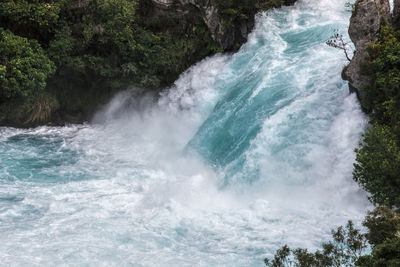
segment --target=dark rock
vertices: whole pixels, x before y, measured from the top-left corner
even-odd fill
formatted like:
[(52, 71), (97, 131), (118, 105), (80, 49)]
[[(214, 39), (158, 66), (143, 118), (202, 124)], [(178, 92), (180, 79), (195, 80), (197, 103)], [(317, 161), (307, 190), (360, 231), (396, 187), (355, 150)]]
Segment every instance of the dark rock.
[(170, 10), (173, 10), (177, 12), (186, 12), (189, 6), (195, 7), (200, 14), (204, 22), (210, 31), (214, 40), (218, 42), (221, 47), (224, 51), (233, 51), (247, 40), (247, 36), (252, 30), (254, 26), (254, 18), (256, 11), (255, 7), (249, 9), (249, 13), (247, 17), (240, 17), (230, 20), (221, 17), (216, 6), (214, 5), (212, 0), (151, 0), (157, 10), (156, 13), (161, 14)]
[(286, 5), (292, 5), (298, 0), (285, 0), (284, 3)]
[[(221, 47), (224, 51), (233, 51), (240, 47), (240, 45), (246, 42), (248, 34), (253, 30), (255, 22), (255, 15), (257, 11), (255, 5), (247, 7), (245, 16), (227, 17), (221, 16), (218, 9), (215, 5), (215, 2), (211, 0), (151, 0), (154, 5), (158, 10), (157, 13), (169, 12), (167, 11), (172, 10), (183, 12), (187, 11), (187, 6), (191, 6), (196, 7), (197, 11), (200, 12), (202, 19), (209, 29), (214, 40), (218, 42)], [(293, 5), (297, 0), (286, 0), (282, 3), (286, 5)]]
[(396, 28), (400, 28), (400, 0), (394, 0), (394, 4), (393, 17), (393, 22), (396, 27)]
[(362, 100), (364, 96), (363, 89), (370, 84), (371, 78), (366, 71), (369, 59), (369, 57), (366, 47), (377, 38), (381, 25), (390, 21), (390, 6), (388, 0), (357, 0), (355, 4), (355, 9), (350, 20), (349, 35), (355, 46), (356, 51), (350, 63), (343, 72), (343, 77), (349, 81), (350, 90), (357, 92), (358, 96)]

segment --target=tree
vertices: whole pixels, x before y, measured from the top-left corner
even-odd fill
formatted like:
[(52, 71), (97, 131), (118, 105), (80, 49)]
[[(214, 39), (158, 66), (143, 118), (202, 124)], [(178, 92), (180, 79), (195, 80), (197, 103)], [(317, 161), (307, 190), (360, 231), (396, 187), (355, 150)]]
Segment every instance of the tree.
[(356, 163), (354, 165), (353, 178), (358, 183), (367, 191), (371, 193), (370, 200), (376, 204), (399, 208), (400, 206), (400, 149), (397, 138), (388, 126), (376, 124), (369, 128), (365, 134), (361, 148), (357, 149)]
[(361, 267), (396, 267), (400, 266), (400, 237), (396, 237), (391, 239), (387, 239), (384, 243), (377, 245), (373, 250), (371, 255), (367, 255), (360, 257), (358, 261), (356, 262), (356, 266)]
[(368, 241), (372, 246), (376, 246), (385, 242), (386, 240), (394, 238), (400, 233), (400, 216), (392, 210), (383, 206), (379, 206), (372, 211), (368, 212), (368, 214), (364, 220), (363, 225), (368, 228), (368, 233), (367, 231), (366, 237)]
[[(265, 264), (270, 267), (348, 267), (352, 266), (365, 267), (395, 267), (400, 266), (400, 216), (389, 208), (380, 206), (370, 211), (363, 222), (368, 231), (363, 235), (359, 229), (356, 229), (350, 220), (345, 227), (340, 227), (332, 232), (333, 241), (322, 244), (322, 249), (312, 253), (303, 248), (291, 249), (286, 245), (279, 249), (272, 260), (265, 259)], [(365, 255), (367, 244), (367, 240), (371, 246), (371, 254)]]
[(265, 259), (265, 264), (270, 267), (290, 267), (294, 266), (299, 267), (332, 267), (353, 266), (358, 259), (363, 254), (366, 247), (366, 239), (359, 229), (355, 228), (353, 223), (350, 220), (345, 227), (340, 227), (332, 232), (333, 241), (322, 244), (322, 251), (319, 250), (314, 253), (310, 253), (307, 249), (298, 248), (294, 250), (291, 249), (286, 245), (279, 249), (272, 260)]
[(53, 63), (46, 55), (44, 51), (36, 41), (30, 41), (25, 38), (17, 36), (10, 32), (0, 28), (0, 101), (16, 97), (27, 97), (35, 92), (43, 90), (46, 85), (46, 79), (55, 72), (55, 67)]

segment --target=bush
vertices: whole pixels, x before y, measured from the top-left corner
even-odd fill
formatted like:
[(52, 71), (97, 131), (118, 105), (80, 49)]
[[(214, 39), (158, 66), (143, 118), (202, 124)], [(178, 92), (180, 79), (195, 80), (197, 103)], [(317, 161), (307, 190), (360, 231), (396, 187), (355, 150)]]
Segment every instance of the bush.
[(35, 92), (43, 90), (46, 86), (46, 79), (55, 72), (55, 67), (52, 61), (46, 56), (45, 52), (36, 41), (29, 41), (28, 39), (21, 37), (15, 35), (9, 31), (6, 31), (1, 28), (0, 29), (0, 102), (15, 97), (27, 97)]
[[(27, 105), (36, 101), (28, 101), (28, 95), (40, 100), (34, 92), (41, 91), (56, 98), (58, 105), (52, 105), (67, 113), (80, 113), (89, 115), (98, 105), (108, 101), (115, 92), (132, 87), (139, 87), (141, 91), (157, 89), (168, 86), (186, 69), (196, 62), (212, 54), (223, 51), (221, 47), (213, 38), (199, 11), (192, 5), (184, 6), (185, 10), (178, 15), (172, 10), (153, 14), (153, 10), (149, 1), (126, 0), (4, 0), (0, 2), (0, 23), (2, 39), (0, 45), (0, 85), (2, 89), (0, 96), (0, 120), (0, 124), (12, 125), (12, 120), (8, 111), (12, 104), (4, 102), (16, 97), (22, 97), (26, 100), (17, 99), (16, 102), (26, 101)], [(225, 0), (220, 3), (227, 6), (231, 13), (226, 15), (226, 21), (232, 21), (239, 16), (244, 16), (254, 9), (254, 0)], [(50, 116), (39, 116), (46, 119)]]
[[(333, 241), (322, 244), (322, 250), (318, 250), (313, 253), (307, 251), (307, 249), (298, 248), (294, 250), (285, 245), (277, 251), (273, 259), (265, 259), (265, 265), (272, 267), (287, 267), (291, 266), (302, 267), (337, 267), (348, 266), (371, 267), (395, 267), (400, 266), (400, 216), (390, 209), (385, 207), (378, 207), (373, 211), (369, 212), (362, 225), (367, 226), (368, 232), (363, 235), (360, 230), (354, 227), (353, 223), (349, 221), (346, 227), (340, 227), (332, 232)], [(365, 255), (368, 240), (372, 246), (372, 254)]]
[(372, 211), (368, 212), (368, 214), (364, 220), (363, 225), (368, 228), (368, 232), (366, 235), (368, 242), (373, 246), (375, 246), (383, 243), (387, 240), (396, 237), (400, 232), (400, 216), (392, 210), (388, 208), (383, 206), (379, 206)]
[(395, 237), (395, 238), (387, 240), (383, 243), (375, 247), (371, 255), (361, 256), (357, 262), (356, 261), (356, 266), (361, 267), (396, 267), (400, 266), (400, 237)]
[(11, 29), (15, 34), (26, 37), (42, 41), (50, 37), (58, 22), (59, 16), (61, 11), (61, 7), (66, 0), (2, 0), (0, 3), (0, 26)]
[[(387, 123), (388, 117), (384, 115), (386, 110), (385, 105), (388, 101), (394, 101), (394, 103), (399, 103), (400, 97), (400, 31), (396, 31), (390, 26), (383, 26), (380, 32), (379, 37), (376, 41), (370, 44), (367, 49), (371, 59), (369, 68), (367, 67), (369, 74), (373, 79), (373, 81), (371, 85), (365, 89), (366, 96), (363, 102), (364, 107), (371, 111), (373, 111), (372, 118), (381, 123)], [(400, 112), (400, 106), (396, 104), (396, 112)]]
[(336, 230), (332, 230), (333, 241), (322, 244), (322, 251), (319, 250), (314, 253), (308, 252), (307, 249), (298, 248), (293, 250), (286, 246), (284, 246), (278, 250), (272, 260), (265, 259), (265, 264), (270, 267), (283, 267), (287, 266), (310, 267), (353, 266), (359, 257), (363, 254), (366, 247), (366, 241), (365, 236), (361, 234), (360, 230), (356, 229), (350, 220), (345, 227), (340, 227)]
[(375, 124), (374, 126), (368, 129), (364, 136), (362, 147), (356, 150), (357, 155), (353, 173), (354, 180), (360, 184), (365, 190), (371, 193), (370, 199), (376, 204), (400, 207), (400, 149), (397, 137), (393, 133), (389, 127), (384, 125)]
[(377, 40), (368, 46), (368, 52), (370, 56), (369, 66), (365, 67), (372, 79), (372, 84), (365, 89), (365, 97), (362, 103), (365, 108), (370, 111), (371, 122), (373, 126), (365, 133), (363, 142), (357, 152), (355, 168), (353, 174), (355, 180), (367, 191), (371, 194), (370, 199), (376, 204), (399, 208), (400, 204), (400, 126), (399, 122), (400, 118), (400, 31), (396, 31), (391, 25), (382, 26)]

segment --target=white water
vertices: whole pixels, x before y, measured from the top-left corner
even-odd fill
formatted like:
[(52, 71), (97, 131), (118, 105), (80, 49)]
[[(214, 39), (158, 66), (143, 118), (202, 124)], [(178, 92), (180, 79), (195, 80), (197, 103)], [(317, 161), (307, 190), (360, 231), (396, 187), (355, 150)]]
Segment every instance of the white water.
[(97, 115), (93, 124), (55, 128), (44, 127), (28, 130), (0, 128), (0, 255), (0, 265), (25, 266), (29, 265), (112, 266), (263, 266), (263, 258), (285, 243), (313, 249), (330, 237), (330, 229), (346, 223), (350, 218), (359, 223), (368, 207), (365, 195), (351, 179), (354, 151), (366, 122), (354, 95), (349, 95), (347, 84), (340, 79), (340, 72), (346, 62), (342, 53), (323, 44), (336, 28), (346, 33), (350, 13), (344, 9), (345, 0), (300, 0), (296, 5), (258, 16), (256, 28), (240, 51), (233, 55), (218, 55), (203, 61), (189, 70), (155, 104), (151, 98), (134, 99), (128, 92), (119, 95)]

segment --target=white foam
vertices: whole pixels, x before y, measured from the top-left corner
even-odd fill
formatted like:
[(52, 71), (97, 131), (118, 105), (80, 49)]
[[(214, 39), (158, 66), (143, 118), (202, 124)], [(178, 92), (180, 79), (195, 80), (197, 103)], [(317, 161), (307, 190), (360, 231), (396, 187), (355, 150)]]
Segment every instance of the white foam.
[[(334, 25), (343, 30), (349, 17), (342, 1), (299, 0), (294, 7), (287, 7), (257, 17), (257, 25), (247, 44), (233, 56), (218, 55), (201, 62), (184, 73), (172, 88), (162, 93), (159, 99), (149, 96), (140, 99), (127, 92), (120, 94), (99, 112), (93, 125), (59, 127), (42, 127), (28, 130), (0, 129), (0, 165), (8, 166), (0, 170), (0, 232), (2, 239), (0, 263), (8, 265), (171, 266), (263, 266), (262, 259), (284, 243), (313, 249), (330, 236), (330, 230), (353, 218), (358, 224), (368, 207), (365, 195), (351, 179), (354, 151), (366, 122), (354, 95), (348, 95), (348, 88), (340, 79), (340, 70), (345, 61), (340, 53), (326, 46), (320, 32), (307, 33), (308, 29)], [(264, 120), (261, 129), (244, 154), (244, 168), (232, 178), (229, 185), (221, 188), (225, 168), (219, 169), (185, 148), (218, 103), (237, 82), (256, 77), (249, 102), (268, 93), (272, 81), (292, 77), (292, 88), (286, 88), (287, 96), (273, 104), (280, 109)], [(286, 53), (291, 47), (285, 40), (285, 34), (304, 32), (322, 40), (305, 45), (301, 52)], [(257, 179), (252, 182), (242, 180), (255, 171), (259, 170)]]

